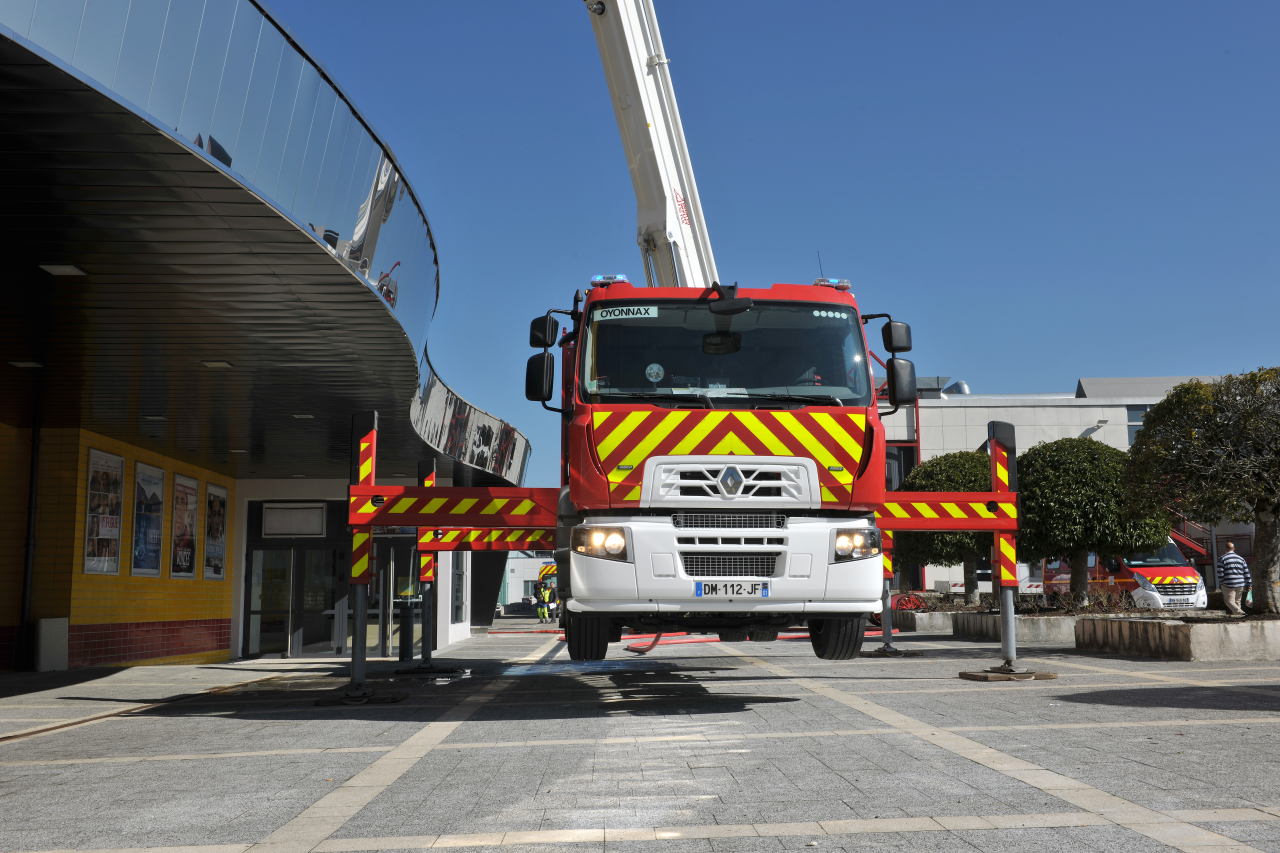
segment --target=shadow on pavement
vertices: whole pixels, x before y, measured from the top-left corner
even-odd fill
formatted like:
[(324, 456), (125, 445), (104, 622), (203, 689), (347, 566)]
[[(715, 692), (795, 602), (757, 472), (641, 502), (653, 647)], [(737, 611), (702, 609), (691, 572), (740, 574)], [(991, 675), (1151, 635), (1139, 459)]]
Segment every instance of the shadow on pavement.
[(1177, 685), (1165, 687), (1149, 687), (1114, 690), (1099, 690), (1060, 695), (1060, 700), (1084, 705), (1104, 705), (1125, 707), (1231, 711), (1280, 711), (1280, 691), (1272, 696), (1215, 687), (1197, 687)]
[(122, 669), (114, 667), (87, 667), (76, 669), (50, 672), (0, 672), (0, 700), (46, 691), (63, 689), (93, 682), (121, 673)]

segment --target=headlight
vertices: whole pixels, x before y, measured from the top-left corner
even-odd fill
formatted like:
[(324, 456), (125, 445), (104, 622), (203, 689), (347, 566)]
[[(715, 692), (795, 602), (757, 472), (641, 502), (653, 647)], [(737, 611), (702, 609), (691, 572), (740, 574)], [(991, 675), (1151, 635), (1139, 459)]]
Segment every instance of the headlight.
[(572, 552), (599, 558), (627, 562), (628, 554), (626, 535), (624, 528), (612, 527), (580, 526), (572, 530)]
[(1156, 592), (1155, 588), (1147, 578), (1141, 574), (1135, 572), (1134, 575), (1135, 580), (1142, 589), (1152, 592)]
[(1197, 593), (1205, 590), (1205, 585), (1203, 577), (1199, 577), (1197, 583)]
[(835, 530), (834, 555), (834, 561), (840, 562), (877, 556), (881, 553), (881, 542), (879, 529), (874, 528), (853, 528)]

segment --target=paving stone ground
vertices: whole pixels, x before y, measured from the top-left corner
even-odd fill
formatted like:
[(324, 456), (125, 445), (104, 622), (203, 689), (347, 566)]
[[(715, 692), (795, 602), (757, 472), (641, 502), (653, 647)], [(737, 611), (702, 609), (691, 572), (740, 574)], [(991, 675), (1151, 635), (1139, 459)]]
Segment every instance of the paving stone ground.
[(906, 634), (901, 644), (925, 651), (920, 659), (819, 661), (803, 638), (765, 644), (709, 642), (661, 645), (642, 658), (614, 643), (604, 663), (572, 663), (554, 633), (515, 633), (472, 638), (438, 657), (470, 673), (452, 678), (396, 676), (391, 660), (371, 663), (371, 685), (404, 700), (386, 705), (316, 705), (346, 685), (343, 662), (306, 660), (0, 675), (0, 852), (189, 848), (194, 853), (337, 853), (434, 848), (659, 853), (804, 850), (1001, 851), (1005, 850), (1280, 851), (1280, 666), (1273, 663), (1176, 663), (1082, 654), (1067, 646), (1024, 648), (1024, 661), (1060, 674), (1056, 681), (983, 684), (959, 680), (957, 672), (993, 664), (996, 645)]

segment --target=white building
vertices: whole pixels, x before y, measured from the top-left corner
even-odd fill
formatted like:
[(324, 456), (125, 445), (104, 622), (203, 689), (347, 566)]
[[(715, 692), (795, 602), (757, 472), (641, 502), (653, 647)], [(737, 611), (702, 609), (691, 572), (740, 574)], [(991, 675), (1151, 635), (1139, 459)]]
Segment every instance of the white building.
[[(973, 394), (963, 382), (950, 383), (950, 377), (919, 377), (920, 395), (918, 406), (908, 406), (884, 420), (890, 445), (887, 463), (888, 488), (896, 488), (914, 465), (946, 453), (979, 449), (987, 439), (987, 423), (1000, 420), (1015, 425), (1018, 454), (1040, 443), (1067, 437), (1089, 437), (1125, 451), (1132, 445), (1145, 413), (1175, 386), (1195, 378), (1209, 383), (1217, 378), (1213, 376), (1185, 377), (1080, 378), (1076, 390), (1033, 394)], [(1214, 560), (1229, 538), (1247, 560), (1252, 556), (1253, 525), (1226, 525), (1215, 528), (1203, 544)], [(926, 567), (920, 578), (910, 578), (914, 587), (934, 590), (936, 581), (963, 582), (962, 567)]]

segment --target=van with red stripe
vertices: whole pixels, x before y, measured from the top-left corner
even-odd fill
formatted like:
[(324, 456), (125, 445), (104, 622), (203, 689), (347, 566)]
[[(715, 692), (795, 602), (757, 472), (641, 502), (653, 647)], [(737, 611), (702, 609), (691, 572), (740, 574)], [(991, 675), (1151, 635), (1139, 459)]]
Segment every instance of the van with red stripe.
[[(1136, 606), (1149, 609), (1207, 609), (1207, 592), (1203, 579), (1170, 537), (1165, 546), (1157, 551), (1110, 558), (1099, 565), (1094, 553), (1087, 555), (1090, 591), (1122, 590), (1131, 595)], [(1046, 593), (1068, 593), (1070, 586), (1070, 566), (1064, 561), (1052, 561), (1045, 564), (1044, 587)]]
[[(842, 660), (858, 653), (868, 615), (880, 609), (882, 551), (874, 511), (885, 499), (885, 433), (877, 407), (885, 390), (896, 401), (915, 400), (914, 366), (901, 358), (888, 359), (889, 387), (877, 391), (863, 325), (864, 319), (846, 282), (823, 279), (813, 285), (779, 284), (759, 289), (634, 287), (622, 277), (597, 277), (581, 306), (565, 312), (574, 325), (558, 342), (550, 314), (533, 322), (530, 343), (545, 349), (529, 361), (526, 395), (547, 405), (553, 384), (549, 345), (559, 343), (561, 360), (562, 478), (556, 553), (571, 658), (601, 660), (624, 626), (649, 632), (713, 630), (725, 639), (771, 639), (788, 627), (807, 623), (817, 656)], [(910, 329), (890, 319), (883, 331), (886, 351), (910, 350)]]

